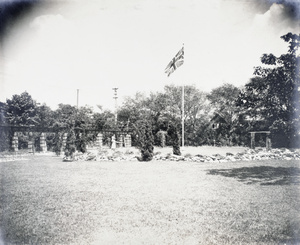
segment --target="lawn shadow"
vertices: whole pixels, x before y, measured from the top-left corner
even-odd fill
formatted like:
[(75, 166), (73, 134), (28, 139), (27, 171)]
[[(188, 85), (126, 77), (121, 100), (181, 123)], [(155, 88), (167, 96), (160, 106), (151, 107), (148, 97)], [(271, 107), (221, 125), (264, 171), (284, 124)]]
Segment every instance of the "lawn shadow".
[(227, 169), (214, 169), (208, 170), (208, 174), (215, 175), (220, 175), (226, 177), (231, 177), (236, 179), (247, 184), (253, 184), (258, 183), (262, 185), (281, 185), (300, 184), (300, 168), (296, 167), (283, 167), (261, 166), (255, 167), (247, 167)]

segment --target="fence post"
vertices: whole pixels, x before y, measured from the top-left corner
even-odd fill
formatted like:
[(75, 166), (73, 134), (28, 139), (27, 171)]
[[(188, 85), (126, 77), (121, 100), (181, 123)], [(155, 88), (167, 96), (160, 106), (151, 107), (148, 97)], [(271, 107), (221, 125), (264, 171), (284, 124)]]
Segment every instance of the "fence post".
[(40, 140), (40, 147), (42, 152), (46, 152), (47, 151), (47, 147), (45, 139), (45, 134), (43, 133), (41, 133)]
[(12, 142), (12, 147), (15, 153), (16, 152), (18, 151), (18, 133), (16, 132), (14, 132), (14, 134)]
[(127, 134), (125, 137), (125, 146), (126, 148), (130, 148), (131, 146), (131, 135)]
[(255, 149), (255, 132), (250, 132), (251, 136), (251, 149)]
[(28, 143), (28, 152), (30, 153), (34, 153), (33, 148), (33, 144), (32, 140), (29, 140)]
[(125, 141), (123, 134), (120, 134), (119, 141), (119, 147), (122, 148), (123, 148), (124, 144), (124, 139)]
[(99, 150), (101, 150), (103, 146), (103, 134), (102, 133), (98, 133), (97, 136), (96, 146), (97, 146)]
[(271, 150), (271, 142), (270, 133), (267, 133), (266, 138), (266, 150), (269, 151)]
[(66, 146), (67, 137), (67, 133), (64, 133), (63, 135), (62, 144), (62, 148), (61, 152), (63, 152), (65, 150)]
[(116, 138), (114, 134), (111, 139), (112, 140), (111, 149), (116, 149)]

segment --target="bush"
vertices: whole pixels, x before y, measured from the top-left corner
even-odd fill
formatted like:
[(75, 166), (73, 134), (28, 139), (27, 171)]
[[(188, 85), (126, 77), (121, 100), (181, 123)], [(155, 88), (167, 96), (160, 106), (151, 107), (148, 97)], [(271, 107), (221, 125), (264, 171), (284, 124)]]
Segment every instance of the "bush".
[(0, 130), (0, 152), (9, 150), (10, 148), (11, 150), (12, 140), (12, 136), (13, 138), (12, 132), (8, 131)]
[(76, 149), (81, 152), (84, 153), (87, 151), (87, 146), (88, 138), (86, 134), (82, 133), (76, 133)]
[(63, 133), (59, 132), (56, 132), (52, 142), (53, 150), (56, 154), (56, 155), (60, 155), (62, 146), (62, 139)]
[(137, 140), (139, 150), (140, 148), (141, 153), (141, 157), (138, 158), (139, 161), (151, 161), (153, 157), (153, 152), (154, 148), (153, 143), (154, 145), (154, 139), (151, 126), (149, 122), (145, 121), (139, 123), (137, 123), (139, 124), (135, 127), (137, 131), (138, 135)]
[(74, 153), (75, 153), (76, 150), (75, 141), (76, 140), (74, 130), (70, 130), (68, 134), (66, 143), (65, 154), (66, 157), (70, 157), (72, 158)]
[(173, 148), (173, 154), (176, 155), (180, 156), (181, 155), (180, 148), (180, 140), (178, 132), (176, 127), (172, 124), (169, 127), (167, 133), (168, 131), (168, 135), (170, 138), (170, 140), (172, 144)]

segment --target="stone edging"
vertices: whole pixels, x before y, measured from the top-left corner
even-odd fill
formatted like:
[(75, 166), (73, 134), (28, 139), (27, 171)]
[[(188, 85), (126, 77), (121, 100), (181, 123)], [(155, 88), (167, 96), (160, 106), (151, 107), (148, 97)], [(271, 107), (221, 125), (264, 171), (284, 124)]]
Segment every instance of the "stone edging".
[[(154, 154), (153, 160), (160, 161), (179, 161), (202, 162), (226, 162), (243, 161), (247, 161), (256, 160), (254, 161), (275, 159), (284, 160), (300, 160), (300, 150), (278, 149), (273, 149), (269, 151), (262, 149), (258, 149), (254, 150), (248, 149), (241, 153), (233, 154), (229, 152), (224, 156), (218, 154), (214, 154), (210, 156), (197, 154), (193, 156), (190, 154), (186, 154), (183, 156), (179, 156), (171, 154), (159, 154), (161, 153)], [(123, 152), (113, 151), (107, 152), (89, 152), (84, 154), (80, 153), (75, 154), (75, 161), (138, 161), (137, 159), (140, 155), (135, 152)], [(69, 161), (66, 158), (65, 161)]]

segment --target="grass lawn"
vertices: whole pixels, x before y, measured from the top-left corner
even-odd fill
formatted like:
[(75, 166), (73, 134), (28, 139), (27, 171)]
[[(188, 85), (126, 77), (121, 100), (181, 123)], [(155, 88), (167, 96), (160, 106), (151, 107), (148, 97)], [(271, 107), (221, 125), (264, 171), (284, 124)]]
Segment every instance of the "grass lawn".
[(268, 161), (209, 163), (157, 161), (145, 162), (62, 162), (62, 158), (51, 156), (40, 156), (36, 155), (27, 160), (0, 163), (1, 192), (0, 197), (0, 215), (1, 233), (0, 244), (188, 244), (300, 244), (300, 161)]
[[(235, 147), (237, 146), (231, 147), (224, 147), (202, 146), (196, 147), (189, 146), (185, 147), (180, 147), (181, 155), (189, 154), (194, 155), (200, 154), (201, 155), (206, 155), (210, 156), (215, 154), (219, 154), (222, 156), (226, 156), (226, 153), (230, 153), (235, 154), (243, 152), (247, 149), (249, 148), (245, 147)], [(157, 152), (164, 154), (171, 153), (173, 152), (172, 147), (165, 147), (163, 148), (159, 147), (155, 147), (154, 149), (154, 153), (159, 153)]]

